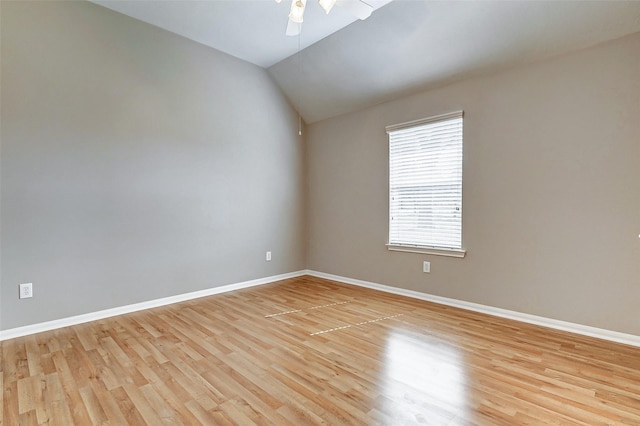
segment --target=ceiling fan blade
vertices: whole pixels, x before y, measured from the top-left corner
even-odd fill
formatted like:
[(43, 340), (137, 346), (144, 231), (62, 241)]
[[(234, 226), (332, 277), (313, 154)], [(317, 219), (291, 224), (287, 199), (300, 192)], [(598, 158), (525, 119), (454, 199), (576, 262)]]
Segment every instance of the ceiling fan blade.
[(300, 23), (296, 23), (289, 19), (287, 24), (286, 33), (287, 36), (296, 36), (300, 34), (301, 30), (301, 25)]
[(367, 3), (361, 0), (337, 0), (336, 4), (343, 8), (356, 17), (361, 20), (365, 20), (370, 16), (373, 11), (373, 7)]

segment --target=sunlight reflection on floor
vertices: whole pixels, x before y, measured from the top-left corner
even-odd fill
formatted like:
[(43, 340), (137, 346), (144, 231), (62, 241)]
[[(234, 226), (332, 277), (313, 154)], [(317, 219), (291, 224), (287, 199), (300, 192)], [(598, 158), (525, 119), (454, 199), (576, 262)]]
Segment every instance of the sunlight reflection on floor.
[[(385, 350), (385, 369), (381, 385), (382, 400), (380, 401), (380, 410), (394, 418), (394, 424), (446, 424), (462, 414), (467, 406), (467, 400), (463, 357), (456, 348), (429, 336), (404, 330), (394, 330), (387, 338)], [(424, 413), (429, 413), (428, 418)]]

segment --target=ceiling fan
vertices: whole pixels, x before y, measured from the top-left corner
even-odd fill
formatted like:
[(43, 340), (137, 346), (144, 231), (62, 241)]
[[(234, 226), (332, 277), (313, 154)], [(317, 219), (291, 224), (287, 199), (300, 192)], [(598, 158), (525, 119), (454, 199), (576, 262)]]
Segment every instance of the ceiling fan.
[[(328, 14), (336, 4), (343, 8), (356, 17), (361, 20), (367, 19), (371, 14), (373, 10), (372, 6), (362, 0), (318, 0), (319, 5), (324, 9), (324, 11)], [(286, 35), (291, 36), (296, 36), (300, 34), (302, 22), (307, 0), (292, 0), (286, 32)], [(276, 0), (279, 4), (282, 0)]]

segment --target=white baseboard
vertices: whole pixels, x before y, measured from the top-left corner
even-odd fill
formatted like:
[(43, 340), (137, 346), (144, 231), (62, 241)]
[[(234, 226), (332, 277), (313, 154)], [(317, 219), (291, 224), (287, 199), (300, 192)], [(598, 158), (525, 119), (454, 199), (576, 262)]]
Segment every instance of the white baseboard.
[(306, 274), (317, 277), (382, 291), (445, 305), (518, 321), (573, 333), (640, 347), (640, 336), (613, 331), (529, 314), (458, 300), (380, 284), (320, 272), (307, 269)]
[(79, 324), (143, 310), (162, 306), (203, 297), (266, 284), (290, 278), (306, 275), (308, 271), (304, 270), (252, 280), (207, 289), (138, 303), (94, 312), (25, 326), (4, 330), (0, 330), (0, 341)]
[(294, 272), (226, 285), (198, 291), (138, 303), (99, 311), (6, 330), (0, 330), (0, 341), (111, 317), (198, 298), (266, 284), (290, 278), (308, 275), (409, 297), (491, 315), (578, 334), (630, 345), (640, 348), (640, 336), (593, 327), (489, 306), (380, 284), (311, 270), (302, 270)]

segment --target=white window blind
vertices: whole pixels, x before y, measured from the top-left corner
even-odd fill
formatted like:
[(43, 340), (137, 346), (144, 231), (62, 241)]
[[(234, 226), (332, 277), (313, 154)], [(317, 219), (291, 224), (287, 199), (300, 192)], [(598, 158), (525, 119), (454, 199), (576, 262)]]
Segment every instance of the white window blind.
[(456, 250), (462, 248), (462, 173), (463, 145), (463, 113), (461, 111), (440, 116), (386, 127), (389, 137), (390, 171), (390, 208), (389, 245)]

